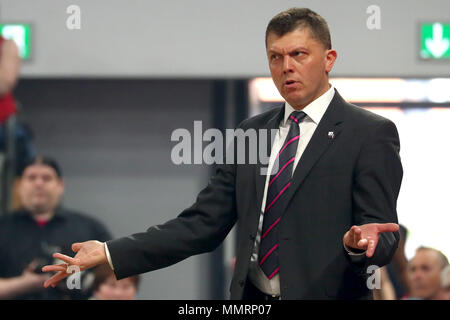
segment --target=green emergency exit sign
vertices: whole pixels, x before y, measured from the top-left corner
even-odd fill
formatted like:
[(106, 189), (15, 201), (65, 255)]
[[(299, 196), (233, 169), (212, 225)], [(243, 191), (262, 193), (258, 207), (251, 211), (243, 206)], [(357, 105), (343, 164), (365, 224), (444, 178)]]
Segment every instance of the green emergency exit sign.
[(19, 54), (22, 59), (29, 59), (31, 55), (31, 29), (30, 25), (26, 24), (0, 24), (0, 34), (5, 38), (14, 40), (17, 45), (19, 50)]
[(425, 23), (421, 24), (421, 49), (420, 54), (422, 58), (427, 59), (450, 59), (450, 23), (442, 23), (437, 22), (433, 23)]

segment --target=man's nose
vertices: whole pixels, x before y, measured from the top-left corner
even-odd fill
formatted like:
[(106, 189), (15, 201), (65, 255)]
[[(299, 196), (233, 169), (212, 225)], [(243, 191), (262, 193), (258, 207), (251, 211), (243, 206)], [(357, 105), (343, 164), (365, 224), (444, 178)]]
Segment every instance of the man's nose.
[(44, 184), (45, 180), (44, 182), (44, 179), (40, 178), (36, 178), (34, 181), (34, 185), (40, 186)]
[(288, 55), (283, 57), (283, 71), (284, 73), (288, 73), (293, 71), (292, 67), (292, 63), (291, 59), (293, 59)]
[(413, 280), (417, 281), (421, 279), (423, 275), (422, 274), (420, 271), (415, 271), (413, 274)]

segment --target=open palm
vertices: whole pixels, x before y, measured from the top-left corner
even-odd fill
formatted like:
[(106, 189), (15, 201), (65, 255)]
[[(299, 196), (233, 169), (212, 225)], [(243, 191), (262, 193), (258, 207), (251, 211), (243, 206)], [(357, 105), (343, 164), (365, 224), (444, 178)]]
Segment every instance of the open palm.
[(61, 264), (44, 266), (42, 269), (43, 272), (58, 272), (44, 283), (44, 287), (46, 288), (50, 286), (55, 287), (57, 283), (72, 274), (67, 272), (68, 266), (77, 266), (82, 271), (107, 262), (106, 254), (104, 247), (104, 243), (94, 240), (72, 244), (72, 250), (77, 253), (73, 258), (60, 253), (54, 253), (53, 257), (66, 262)]

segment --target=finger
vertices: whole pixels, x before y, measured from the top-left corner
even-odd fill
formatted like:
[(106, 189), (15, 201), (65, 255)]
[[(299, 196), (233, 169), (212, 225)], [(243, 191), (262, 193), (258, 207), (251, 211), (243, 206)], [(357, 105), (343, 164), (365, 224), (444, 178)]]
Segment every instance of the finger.
[(368, 244), (368, 248), (366, 252), (366, 256), (369, 258), (372, 257), (375, 251), (378, 241), (378, 239), (371, 239)]
[(359, 248), (364, 249), (366, 248), (368, 244), (368, 240), (366, 239), (360, 239), (357, 244)]
[(42, 272), (62, 271), (66, 271), (68, 265), (66, 264), (60, 264), (58, 265), (49, 265), (45, 266), (42, 268)]
[(45, 281), (46, 281), (51, 278), (51, 274), (47, 273), (41, 275), (44, 277)]
[(60, 271), (53, 276), (44, 283), (44, 287), (47, 288), (51, 285), (53, 287), (54, 287), (63, 279), (69, 275), (70, 274), (68, 274), (64, 272)]
[(79, 265), (79, 259), (76, 259), (60, 253), (55, 253), (54, 252), (53, 257), (61, 260), (69, 264), (78, 265)]
[(44, 284), (44, 288), (48, 288), (52, 283), (56, 276), (57, 276), (63, 272), (59, 272), (57, 273), (50, 278), (45, 281)]
[(344, 236), (344, 243), (348, 246), (353, 246), (354, 244), (354, 226), (348, 230)]
[(384, 224), (378, 224), (377, 227), (379, 233), (384, 232), (395, 232), (399, 230), (399, 225), (394, 223), (386, 223)]
[(74, 252), (78, 252), (81, 248), (82, 247), (82, 243), (76, 243), (72, 244), (72, 249)]
[(345, 244), (347, 244), (347, 245), (351, 243), (351, 234), (350, 230), (348, 231), (344, 234), (344, 238), (343, 239)]
[(355, 227), (354, 232), (354, 243), (356, 244), (361, 240), (362, 232), (361, 228), (357, 227)]
[(59, 272), (51, 278), (48, 280), (52, 279), (50, 284), (54, 289), (58, 283), (70, 275), (71, 274), (69, 274), (65, 272)]
[(357, 228), (356, 226), (352, 226), (350, 230), (350, 242), (353, 246), (356, 242), (355, 232)]

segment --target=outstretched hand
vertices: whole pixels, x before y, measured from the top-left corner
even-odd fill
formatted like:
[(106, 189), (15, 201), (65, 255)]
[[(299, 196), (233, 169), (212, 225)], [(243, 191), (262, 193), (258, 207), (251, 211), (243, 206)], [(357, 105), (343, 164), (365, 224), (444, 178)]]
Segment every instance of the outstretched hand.
[(383, 224), (373, 223), (357, 226), (352, 226), (349, 231), (348, 230), (344, 236), (344, 244), (348, 247), (362, 250), (366, 250), (366, 257), (371, 258), (375, 251), (379, 238), (379, 234), (385, 232), (395, 232), (399, 230), (399, 225), (394, 223), (385, 223)]
[(73, 258), (60, 253), (54, 253), (52, 257), (67, 262), (61, 264), (44, 266), (42, 269), (43, 272), (52, 272), (56, 271), (58, 272), (44, 283), (44, 287), (47, 288), (50, 286), (54, 287), (63, 279), (71, 275), (71, 273), (67, 273), (67, 268), (70, 266), (77, 266), (82, 271), (96, 266), (108, 262), (105, 251), (104, 243), (98, 241), (93, 240), (84, 242), (72, 244), (72, 250), (77, 253)]

